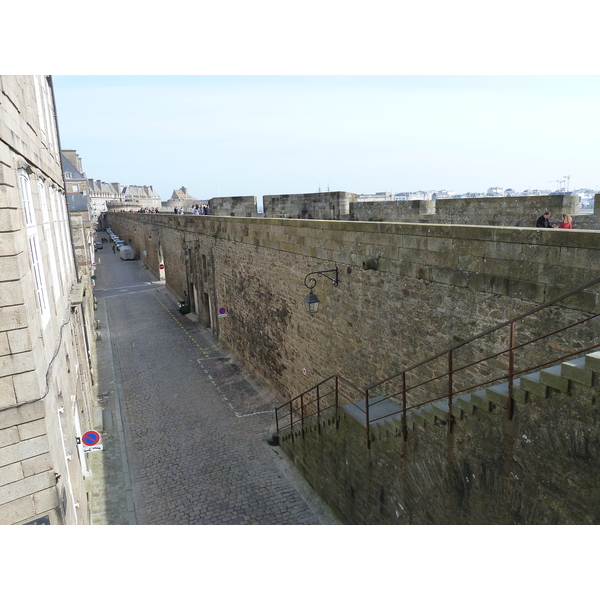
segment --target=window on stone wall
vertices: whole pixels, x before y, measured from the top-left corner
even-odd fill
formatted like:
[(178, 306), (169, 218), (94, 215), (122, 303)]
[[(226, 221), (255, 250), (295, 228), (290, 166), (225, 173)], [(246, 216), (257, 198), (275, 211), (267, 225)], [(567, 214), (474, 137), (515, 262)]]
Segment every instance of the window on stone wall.
[(57, 204), (58, 204), (56, 189), (51, 185), (49, 192), (52, 215), (52, 221), (58, 254), (60, 271), (60, 281), (65, 282), (65, 274), (66, 270), (65, 265), (65, 257), (63, 248), (64, 246), (61, 242), (60, 216)]
[(19, 186), (23, 207), (30, 254), (30, 258), (39, 311), (41, 316), (42, 328), (45, 328), (49, 321), (50, 314), (47, 297), (46, 286), (42, 258), (40, 251), (34, 206), (32, 196), (30, 180), (25, 170), (19, 169)]
[(48, 78), (42, 75), (33, 76), (36, 100), (37, 110), (39, 117), (40, 132), (42, 140), (42, 144), (50, 149), (53, 154), (57, 155), (58, 144), (54, 116), (54, 109), (51, 90)]
[(44, 234), (44, 241), (52, 276), (54, 296), (56, 301), (60, 294), (60, 290), (57, 270), (56, 259), (53, 236), (50, 225), (50, 217), (48, 207), (45, 182), (41, 179), (38, 179), (38, 193), (40, 201)]

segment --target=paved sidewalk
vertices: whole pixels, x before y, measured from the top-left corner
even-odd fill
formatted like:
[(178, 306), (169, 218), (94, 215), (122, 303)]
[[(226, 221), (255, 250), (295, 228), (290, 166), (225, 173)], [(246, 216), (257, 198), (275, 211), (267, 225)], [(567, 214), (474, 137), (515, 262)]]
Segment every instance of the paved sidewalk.
[(93, 475), (87, 479), (93, 524), (339, 524), (279, 448), (265, 443), (278, 401), (246, 374), (207, 329), (199, 325), (192, 315), (181, 315), (174, 297), (137, 261), (121, 261), (108, 244), (97, 255), (95, 294), (99, 304), (94, 318), (101, 320), (96, 375), (98, 406), (95, 423), (102, 435), (103, 451), (88, 454), (88, 463)]

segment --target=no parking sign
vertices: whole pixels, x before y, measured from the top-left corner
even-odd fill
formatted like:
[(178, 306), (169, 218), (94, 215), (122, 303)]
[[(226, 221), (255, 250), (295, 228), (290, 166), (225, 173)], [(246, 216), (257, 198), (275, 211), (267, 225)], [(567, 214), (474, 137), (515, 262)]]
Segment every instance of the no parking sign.
[(84, 445), (89, 447), (97, 445), (100, 441), (101, 437), (97, 431), (91, 430), (86, 432), (82, 435), (81, 440)]
[[(82, 435), (80, 439), (81, 443), (85, 446), (83, 450), (85, 454), (86, 453), (98, 451), (103, 451), (103, 445), (99, 444), (101, 437), (97, 431), (91, 430), (86, 432)], [(77, 441), (79, 442), (79, 438)]]

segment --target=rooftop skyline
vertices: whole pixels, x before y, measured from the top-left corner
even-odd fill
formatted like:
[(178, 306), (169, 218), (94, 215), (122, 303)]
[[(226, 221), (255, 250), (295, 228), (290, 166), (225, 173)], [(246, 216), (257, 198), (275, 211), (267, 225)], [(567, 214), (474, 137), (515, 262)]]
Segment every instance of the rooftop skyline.
[(570, 175), (569, 189), (600, 187), (594, 143), (600, 133), (600, 122), (595, 115), (600, 99), (600, 76), (61, 76), (53, 76), (62, 148), (76, 149), (89, 178), (152, 186), (164, 201), (183, 184), (196, 198), (314, 192), (330, 189), (356, 193), (395, 192), (428, 189), (447, 189), (459, 194), (496, 187), (517, 189), (556, 189), (558, 180)]

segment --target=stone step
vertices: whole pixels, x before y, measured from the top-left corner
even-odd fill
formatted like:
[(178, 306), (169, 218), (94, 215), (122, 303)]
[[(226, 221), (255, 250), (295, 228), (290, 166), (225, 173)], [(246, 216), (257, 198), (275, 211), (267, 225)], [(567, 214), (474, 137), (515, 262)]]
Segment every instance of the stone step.
[[(371, 422), (371, 426), (378, 428), (383, 428), (388, 427), (393, 420), (400, 420), (402, 407), (399, 403), (386, 396), (382, 396), (369, 399), (369, 417)], [(366, 426), (365, 400), (361, 400), (354, 403), (340, 406), (340, 409), (362, 425)], [(396, 427), (392, 423), (391, 428)]]
[(521, 382), (520, 378), (518, 378), (513, 380), (512, 396), (514, 400), (522, 402), (526, 402), (527, 398), (527, 391), (521, 388)]
[(463, 414), (472, 415), (475, 411), (475, 405), (471, 401), (471, 397), (470, 393), (465, 395), (461, 396), (456, 399), (456, 404)]
[(420, 411), (422, 415), (428, 423), (435, 424), (436, 422), (436, 414), (433, 409), (433, 407), (431, 404), (425, 406), (420, 409)]
[(540, 382), (540, 371), (535, 373), (528, 374), (521, 377), (521, 389), (540, 397), (547, 398), (548, 394), (548, 386)]
[(586, 357), (582, 355), (582, 357), (571, 359), (563, 363), (561, 367), (561, 375), (574, 382), (590, 387), (594, 386), (594, 372), (586, 367)]
[(421, 413), (421, 409), (417, 409), (407, 412), (407, 420), (412, 422), (416, 425), (421, 425), (419, 426), (425, 427), (427, 422), (425, 418)]
[(487, 395), (485, 389), (474, 392), (470, 394), (470, 400), (476, 407), (486, 411), (490, 411), (491, 407), (491, 402), (487, 399)]
[(443, 401), (439, 401), (432, 404), (431, 408), (436, 417), (441, 420), (445, 421), (448, 417), (448, 406), (447, 402)]
[(486, 395), (486, 399), (494, 404), (503, 408), (506, 408), (508, 403), (508, 382), (504, 382), (485, 389)]
[(563, 367), (559, 364), (554, 366), (543, 369), (540, 372), (540, 382), (555, 390), (559, 391), (566, 394), (569, 392), (570, 384), (569, 380), (562, 376), (561, 372)]
[(600, 350), (586, 355), (585, 360), (585, 368), (590, 370), (596, 373), (600, 373)]
[[(600, 351), (568, 360), (561, 364), (546, 368), (538, 372), (525, 375), (513, 381), (512, 396), (515, 400), (525, 402), (529, 393), (544, 398), (548, 398), (550, 388), (568, 395), (571, 381), (591, 387), (596, 383), (598, 377), (595, 373), (600, 373)], [(489, 412), (493, 404), (506, 409), (508, 394), (508, 381), (475, 392), (455, 397), (451, 406), (452, 414), (457, 418), (463, 419), (463, 415), (473, 415), (478, 409)], [(371, 424), (378, 434), (390, 433), (397, 436), (402, 430), (401, 404), (386, 396), (369, 399), (370, 415), (371, 419), (379, 419)], [(407, 429), (412, 430), (418, 425), (424, 427), (428, 424), (446, 423), (448, 418), (448, 404), (446, 400), (440, 400), (428, 405), (407, 411)], [(345, 405), (340, 409), (365, 426), (365, 401), (361, 400), (352, 405)]]
[(392, 435), (397, 435), (399, 430), (402, 428), (398, 421), (389, 418), (373, 422), (371, 425), (376, 433), (380, 434), (384, 434), (387, 432)]
[[(448, 404), (447, 400), (442, 400), (432, 404), (432, 407), (437, 417), (446, 422), (448, 414)], [(461, 419), (463, 410), (456, 404), (456, 400), (455, 398), (451, 406), (451, 414), (457, 418)]]

